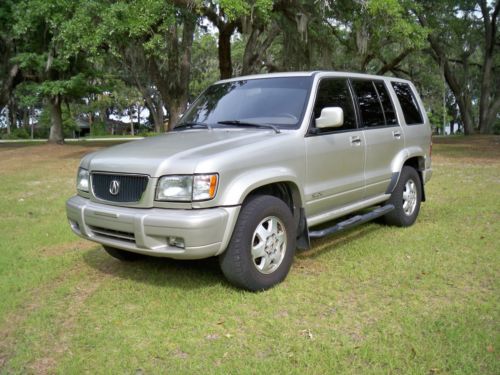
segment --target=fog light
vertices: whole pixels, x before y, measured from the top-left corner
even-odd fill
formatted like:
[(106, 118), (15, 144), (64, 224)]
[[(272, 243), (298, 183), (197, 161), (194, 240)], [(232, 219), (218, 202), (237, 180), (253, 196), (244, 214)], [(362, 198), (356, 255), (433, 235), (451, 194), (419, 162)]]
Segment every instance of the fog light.
[(172, 236), (171, 237), (167, 237), (167, 241), (169, 246), (177, 247), (180, 248), (184, 249), (185, 247), (184, 239), (180, 237), (176, 237)]

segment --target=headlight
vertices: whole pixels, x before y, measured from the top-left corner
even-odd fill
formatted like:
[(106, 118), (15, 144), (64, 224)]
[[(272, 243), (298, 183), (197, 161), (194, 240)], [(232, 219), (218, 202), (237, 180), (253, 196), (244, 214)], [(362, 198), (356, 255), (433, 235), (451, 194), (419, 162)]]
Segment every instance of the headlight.
[(89, 171), (83, 168), (79, 168), (77, 176), (77, 190), (83, 191), (85, 192), (89, 192)]
[(179, 201), (184, 202), (210, 200), (214, 198), (216, 193), (218, 179), (216, 174), (212, 174), (210, 175), (193, 175), (185, 176), (181, 175), (175, 176), (163, 176), (158, 182), (156, 193), (156, 200), (165, 201)]
[(156, 198), (157, 200), (178, 201), (191, 201), (192, 195), (193, 176), (164, 176), (159, 180), (157, 189)]

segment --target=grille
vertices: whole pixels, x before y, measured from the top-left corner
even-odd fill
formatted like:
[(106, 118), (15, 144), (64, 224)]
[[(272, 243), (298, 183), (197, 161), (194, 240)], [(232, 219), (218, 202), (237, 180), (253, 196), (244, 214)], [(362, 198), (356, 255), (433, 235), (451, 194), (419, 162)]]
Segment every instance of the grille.
[[(136, 202), (140, 200), (148, 184), (148, 177), (141, 175), (122, 175), (110, 174), (92, 173), (92, 186), (94, 195), (100, 199), (116, 202)], [(118, 181), (119, 185), (119, 189), (118, 194), (114, 195), (110, 193), (110, 188), (112, 181)]]

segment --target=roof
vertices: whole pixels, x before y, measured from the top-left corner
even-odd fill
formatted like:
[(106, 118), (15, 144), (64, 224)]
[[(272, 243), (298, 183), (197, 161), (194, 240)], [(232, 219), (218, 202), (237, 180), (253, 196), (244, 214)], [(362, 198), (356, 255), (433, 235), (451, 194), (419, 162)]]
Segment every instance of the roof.
[(381, 79), (394, 81), (398, 81), (409, 82), (408, 80), (390, 76), (386, 76), (366, 74), (360, 73), (351, 72), (329, 71), (305, 71), (303, 72), (285, 72), (273, 73), (259, 74), (236, 77), (215, 82), (216, 84), (237, 81), (244, 80), (287, 77), (311, 77), (317, 75), (331, 75), (341, 77), (348, 77), (368, 79)]

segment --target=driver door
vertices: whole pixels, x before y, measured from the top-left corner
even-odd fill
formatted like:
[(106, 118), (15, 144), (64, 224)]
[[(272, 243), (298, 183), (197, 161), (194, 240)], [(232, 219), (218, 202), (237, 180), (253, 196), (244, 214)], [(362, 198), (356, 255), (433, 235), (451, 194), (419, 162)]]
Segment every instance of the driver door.
[(306, 214), (308, 218), (322, 214), (363, 199), (364, 189), (365, 142), (363, 130), (358, 129), (351, 90), (347, 78), (324, 78), (319, 83), (314, 110), (314, 119), (320, 117), (322, 109), (326, 107), (342, 107), (344, 114), (344, 124), (340, 127), (319, 129), (312, 126), (305, 139), (307, 160), (306, 165), (306, 185), (305, 189), (306, 205)]

